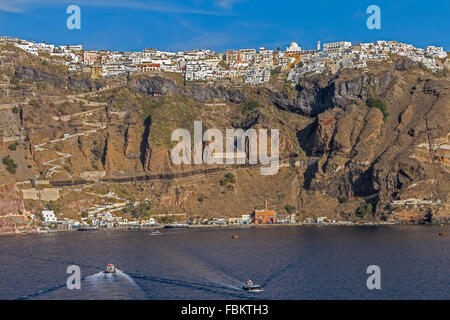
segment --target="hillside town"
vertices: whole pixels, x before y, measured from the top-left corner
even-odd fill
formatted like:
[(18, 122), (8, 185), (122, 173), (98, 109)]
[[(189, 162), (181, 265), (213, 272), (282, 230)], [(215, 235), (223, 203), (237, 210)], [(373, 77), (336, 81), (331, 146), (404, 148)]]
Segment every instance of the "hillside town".
[(367, 63), (371, 61), (387, 61), (392, 54), (407, 57), (433, 72), (439, 71), (440, 67), (436, 60), (446, 58), (447, 54), (443, 47), (429, 46), (425, 49), (394, 41), (377, 41), (373, 43), (352, 43), (348, 41), (342, 41), (322, 44), (318, 41), (315, 49), (303, 49), (297, 42), (292, 42), (284, 51), (280, 48), (273, 50), (262, 47), (258, 49), (245, 49), (229, 50), (224, 53), (217, 53), (211, 50), (197, 50), (173, 52), (163, 51), (151, 48), (147, 48), (140, 52), (128, 52), (84, 50), (81, 45), (56, 46), (51, 44), (39, 43), (5, 36), (0, 38), (0, 43), (9, 43), (27, 52), (48, 60), (53, 63), (66, 65), (70, 72), (90, 73), (93, 78), (111, 77), (125, 74), (155, 72), (172, 72), (182, 74), (186, 82), (214, 82), (255, 85), (268, 83), (274, 71), (287, 72), (287, 81), (296, 84), (300, 78), (308, 74), (321, 74), (326, 68), (334, 72), (347, 68), (367, 69)]
[[(217, 53), (211, 50), (199, 50), (171, 52), (148, 48), (140, 52), (126, 52), (85, 50), (81, 45), (56, 46), (51, 44), (33, 42), (10, 37), (0, 37), (0, 43), (11, 45), (53, 64), (65, 65), (68, 72), (85, 73), (95, 79), (113, 77), (123, 75), (169, 72), (181, 74), (186, 82), (198, 82), (243, 85), (260, 85), (268, 83), (274, 75), (282, 75), (287, 82), (296, 85), (306, 75), (321, 74), (326, 71), (334, 74), (343, 69), (360, 69), (362, 73), (368, 71), (368, 64), (372, 62), (389, 61), (393, 55), (407, 57), (433, 73), (441, 70), (443, 64), (439, 60), (448, 57), (443, 47), (429, 46), (424, 49), (395, 41), (377, 41), (373, 43), (352, 43), (348, 41), (335, 42), (322, 44), (318, 41), (315, 49), (305, 49), (295, 42), (290, 43), (283, 51), (280, 47), (275, 50), (265, 48), (229, 50), (224, 53)], [(278, 212), (274, 210), (256, 208), (235, 213), (232, 217), (219, 214), (214, 218), (189, 217), (182, 213), (137, 215), (131, 219), (126, 213), (148, 204), (121, 197), (112, 192), (103, 195), (91, 191), (90, 195), (102, 199), (83, 211), (79, 210), (80, 218), (72, 219), (65, 217), (64, 210), (54, 210), (51, 206), (37, 213), (29, 215), (32, 221), (36, 221), (43, 232), (54, 230), (113, 228), (128, 228), (155, 227), (165, 225), (176, 227), (194, 225), (218, 225), (276, 224), (315, 223), (352, 224), (352, 221), (328, 220), (328, 217), (298, 218), (290, 206), (276, 208)], [(51, 202), (59, 199), (59, 189), (51, 188), (35, 189), (36, 185), (50, 185), (49, 180), (37, 180), (35, 177), (33, 181), (17, 182), (21, 185), (31, 183), (34, 188), (22, 188), (20, 201), (26, 200)], [(59, 137), (33, 146), (33, 152), (45, 151), (44, 146), (87, 135), (106, 128), (105, 124), (84, 121), (80, 124), (92, 126), (86, 131), (72, 134), (66, 133)], [(87, 116), (105, 109), (102, 103), (78, 99), (88, 106), (93, 106), (93, 109), (68, 115), (53, 116), (52, 120), (68, 122), (71, 116)], [(413, 197), (392, 202), (392, 206), (410, 207), (439, 205), (440, 201), (422, 200)], [(55, 149), (57, 158), (43, 162), (43, 165), (51, 167), (46, 178), (51, 178), (52, 173), (63, 166), (53, 163), (73, 156)], [(21, 134), (9, 137), (3, 137), (3, 142), (23, 142)], [(7, 127), (8, 119), (1, 119), (0, 123)], [(80, 178), (91, 178), (88, 171), (87, 176), (81, 174)], [(14, 143), (9, 151), (18, 147)], [(8, 103), (4, 108), (11, 108)]]

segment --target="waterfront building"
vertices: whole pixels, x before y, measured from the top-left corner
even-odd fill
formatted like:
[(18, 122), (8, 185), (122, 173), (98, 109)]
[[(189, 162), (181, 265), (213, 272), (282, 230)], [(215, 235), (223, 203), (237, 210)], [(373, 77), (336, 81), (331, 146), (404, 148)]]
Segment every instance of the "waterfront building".
[(250, 224), (251, 222), (251, 215), (242, 215), (242, 223), (245, 224)]
[(317, 217), (316, 219), (317, 223), (324, 223), (327, 219), (327, 217)]
[(267, 200), (265, 204), (265, 209), (261, 210), (254, 210), (252, 221), (252, 223), (257, 224), (275, 224), (276, 222), (276, 216), (277, 214), (275, 210), (268, 210), (267, 204)]
[(55, 216), (54, 211), (42, 211), (42, 216), (44, 223), (53, 223), (57, 221), (57, 217)]

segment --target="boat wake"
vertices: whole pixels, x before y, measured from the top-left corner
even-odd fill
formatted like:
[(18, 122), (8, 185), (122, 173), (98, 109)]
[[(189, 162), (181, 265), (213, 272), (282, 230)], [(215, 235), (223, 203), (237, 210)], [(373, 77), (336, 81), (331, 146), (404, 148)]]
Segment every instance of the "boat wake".
[(202, 291), (211, 293), (216, 294), (226, 295), (235, 298), (239, 298), (248, 299), (248, 296), (238, 294), (233, 292), (234, 293), (224, 291), (224, 289), (228, 289), (222, 284), (215, 284), (210, 281), (206, 283), (176, 279), (163, 278), (158, 276), (144, 275), (136, 273), (129, 273), (129, 275), (136, 279), (141, 280), (149, 281), (171, 285), (179, 287), (183, 287), (191, 289), (196, 289)]
[(202, 276), (207, 280), (224, 287), (225, 288), (226, 288), (237, 291), (242, 291), (242, 284), (240, 287), (237, 283), (238, 281), (234, 282), (236, 283), (235, 285), (218, 280), (216, 280), (206, 276)]
[(66, 283), (42, 290), (35, 293), (19, 297), (20, 300), (35, 299), (62, 299), (87, 299), (144, 299), (145, 295), (139, 285), (127, 274), (119, 270), (118, 270), (113, 274), (107, 274), (103, 271), (81, 278), (81, 289), (77, 290), (77, 289), (70, 290), (66, 287)]
[(129, 283), (134, 286), (139, 288), (139, 285), (134, 281), (132, 277), (118, 269), (117, 268), (116, 274), (117, 276), (122, 278), (125, 279)]
[(85, 280), (87, 282), (92, 283), (90, 284), (94, 285), (99, 282), (103, 278), (104, 274), (104, 272), (102, 271), (97, 273), (86, 277)]
[(195, 270), (195, 277), (199, 277), (224, 289), (230, 289), (234, 291), (242, 291), (242, 281), (226, 273), (226, 272), (215, 267), (203, 259), (199, 257), (192, 253), (186, 256), (186, 252), (181, 253), (176, 255), (175, 259), (173, 259), (172, 263), (176, 263), (184, 266), (188, 265), (192, 267), (191, 270)]

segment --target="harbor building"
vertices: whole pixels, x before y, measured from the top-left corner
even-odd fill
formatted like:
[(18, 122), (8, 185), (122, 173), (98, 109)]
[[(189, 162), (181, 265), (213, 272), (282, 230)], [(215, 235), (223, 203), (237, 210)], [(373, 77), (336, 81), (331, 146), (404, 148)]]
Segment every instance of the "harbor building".
[(265, 203), (265, 209), (261, 210), (259, 210), (255, 209), (253, 215), (252, 219), (252, 223), (257, 224), (275, 224), (276, 222), (276, 211), (274, 210), (268, 210), (267, 201)]
[(49, 223), (56, 222), (57, 220), (56, 215), (55, 217), (54, 211), (42, 211), (42, 217), (44, 221), (44, 223)]

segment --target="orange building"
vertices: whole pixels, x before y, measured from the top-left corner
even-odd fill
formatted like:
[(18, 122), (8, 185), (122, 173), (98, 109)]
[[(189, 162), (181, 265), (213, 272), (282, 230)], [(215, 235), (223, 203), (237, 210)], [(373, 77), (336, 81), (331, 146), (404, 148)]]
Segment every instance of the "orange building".
[(254, 212), (252, 216), (252, 223), (257, 224), (275, 224), (276, 222), (276, 211), (274, 210), (268, 210), (267, 204), (267, 200), (265, 203), (265, 209), (263, 210), (254, 210)]

